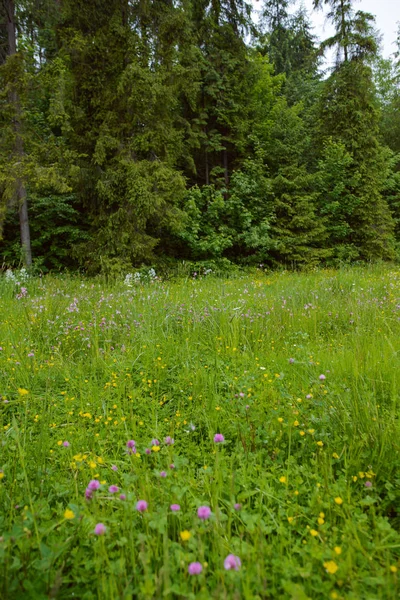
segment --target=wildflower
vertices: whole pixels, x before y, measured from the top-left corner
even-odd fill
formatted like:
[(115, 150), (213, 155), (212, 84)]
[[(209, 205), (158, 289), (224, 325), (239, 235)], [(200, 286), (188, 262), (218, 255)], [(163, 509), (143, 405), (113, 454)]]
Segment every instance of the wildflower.
[(279, 480), (281, 483), (285, 483), (287, 482), (287, 478), (285, 476), (281, 476), (279, 479)]
[(128, 449), (132, 449), (136, 447), (136, 443), (135, 440), (128, 440), (126, 444), (126, 445)]
[(295, 359), (293, 358), (289, 358), (289, 364), (293, 364), (295, 361)]
[(64, 446), (62, 447), (69, 447), (70, 445), (71, 444), (67, 441), (64, 441), (62, 445)]
[(279, 417), (278, 420), (279, 423), (282, 423), (283, 422), (283, 418)]
[(322, 441), (318, 441), (317, 444), (318, 446), (322, 447), (324, 445)]
[(175, 466), (172, 462), (169, 466), (170, 469), (175, 469)]
[(151, 450), (148, 448), (145, 449), (145, 454), (148, 455), (150, 455), (151, 454)]
[(18, 388), (18, 393), (22, 396), (30, 394), (28, 393), (30, 392), (26, 389), (22, 388)]
[(115, 485), (111, 485), (110, 487), (109, 485), (108, 491), (111, 493), (115, 493), (119, 491), (119, 487)]
[(311, 529), (310, 532), (310, 534), (314, 537), (318, 536), (318, 531), (313, 529)]
[(372, 482), (370, 481), (366, 481), (364, 485), (366, 486), (364, 487), (371, 488), (372, 486)]
[(118, 469), (119, 468), (115, 465), (112, 465), (111, 468), (113, 471), (117, 471)]
[(85, 493), (85, 497), (87, 500), (91, 500), (93, 496), (93, 491), (88, 488), (86, 488)]
[(342, 498), (340, 497), (336, 497), (334, 500), (336, 504), (341, 505), (343, 502)]
[(321, 381), (324, 381), (326, 378), (327, 377), (323, 374), (322, 373), (319, 377), (320, 382)]
[(170, 507), (170, 508), (172, 512), (176, 512), (180, 511), (180, 505), (178, 504), (172, 504)]
[(87, 489), (93, 491), (98, 490), (100, 486), (100, 482), (96, 479), (90, 481), (87, 487)]
[(335, 574), (338, 569), (338, 565), (333, 561), (332, 560), (330, 561), (324, 562), (324, 566), (326, 570), (329, 574)]
[(324, 518), (322, 517), (318, 517), (318, 521), (317, 519), (319, 525), (323, 525), (325, 522)]
[(160, 477), (163, 478), (167, 477), (167, 473), (165, 471), (161, 471), (160, 473)]
[(224, 442), (225, 439), (223, 435), (224, 434), (218, 433), (214, 435), (214, 442), (216, 443), (220, 443)]
[(35, 353), (31, 352), (30, 353), (29, 352), (27, 356), (30, 357), (34, 357), (34, 354)]
[(151, 445), (154, 446), (159, 446), (160, 444), (159, 440), (158, 439), (154, 439), (151, 441)]
[(120, 494), (119, 498), (121, 501), (125, 501), (126, 499), (126, 495), (124, 494)]
[(343, 552), (342, 551), (341, 547), (337, 546), (334, 547), (334, 552), (338, 555), (339, 555)]
[(288, 518), (287, 516), (287, 519), (290, 525), (293, 521), (294, 519), (294, 518), (293, 516), (289, 516)]
[(207, 506), (201, 506), (200, 508), (199, 506), (197, 513), (198, 517), (202, 520), (206, 520), (210, 517), (211, 513), (211, 509)]
[(169, 436), (167, 436), (164, 441), (166, 445), (168, 445), (169, 446), (174, 444), (174, 439)]
[(193, 562), (189, 564), (188, 569), (188, 573), (191, 575), (197, 575), (201, 573), (203, 568), (200, 562)]
[(100, 536), (105, 534), (106, 530), (105, 524), (99, 523), (95, 526), (94, 533), (99, 536)]
[(332, 455), (333, 458), (338, 459), (339, 459), (339, 456), (335, 451)]
[(139, 500), (136, 505), (136, 509), (140, 512), (144, 512), (146, 511), (148, 507), (148, 503), (144, 500)]
[(3, 479), (5, 475), (3, 471), (1, 469), (0, 472), (0, 480), (1, 480)]
[(241, 510), (242, 506), (243, 505), (239, 503), (235, 503), (234, 505), (234, 509), (237, 511)]
[(188, 541), (190, 539), (191, 535), (191, 533), (187, 530), (183, 530), (185, 531), (180, 532), (180, 536), (182, 540), (183, 541)]
[(158, 452), (160, 451), (160, 447), (157, 445), (153, 445), (151, 449), (154, 452)]
[(66, 509), (64, 513), (64, 518), (69, 520), (74, 519), (75, 515), (73, 511), (70, 509)]
[(390, 566), (390, 570), (392, 573), (396, 573), (398, 569), (397, 566), (393, 565)]
[(239, 557), (232, 554), (229, 554), (224, 561), (224, 568), (227, 570), (231, 570), (233, 569), (237, 571), (240, 569), (241, 565), (241, 561)]

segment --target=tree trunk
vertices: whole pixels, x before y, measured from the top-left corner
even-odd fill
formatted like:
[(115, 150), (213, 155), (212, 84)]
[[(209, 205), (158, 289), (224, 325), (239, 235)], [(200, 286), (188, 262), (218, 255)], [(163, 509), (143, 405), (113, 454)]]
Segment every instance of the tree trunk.
[(344, 58), (345, 62), (348, 62), (348, 44), (346, 28), (346, 17), (345, 13), (344, 0), (341, 0), (341, 5), (340, 3), (341, 11), (341, 31), (343, 42), (344, 54)]
[[(21, 174), (19, 172), (15, 182), (15, 194), (19, 209), (20, 230), (24, 264), (29, 268), (32, 264), (32, 257), (28, 213), (27, 194), (25, 184)], [(21, 133), (21, 111), (19, 95), (16, 86), (13, 86), (10, 95), (10, 102), (14, 109), (13, 125), (15, 136), (15, 156), (17, 161), (22, 164), (24, 156), (24, 152), (23, 141)], [(8, 56), (12, 56), (17, 53), (16, 42), (15, 19), (15, 7), (14, 0), (3, 0), (3, 5), (5, 10), (8, 44)]]

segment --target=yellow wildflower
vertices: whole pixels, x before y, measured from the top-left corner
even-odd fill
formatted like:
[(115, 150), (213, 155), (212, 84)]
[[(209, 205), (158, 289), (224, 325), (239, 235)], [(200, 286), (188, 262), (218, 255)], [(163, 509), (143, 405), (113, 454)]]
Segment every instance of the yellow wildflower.
[(340, 505), (343, 504), (343, 501), (341, 497), (336, 497), (334, 500), (336, 504)]
[(152, 447), (152, 451), (154, 452), (158, 452), (160, 451), (160, 447), (156, 445), (153, 445)]
[(334, 547), (334, 552), (338, 555), (339, 555), (343, 552), (342, 551), (341, 547), (337, 546)]
[(183, 530), (185, 531), (180, 532), (180, 536), (182, 540), (183, 541), (188, 541), (190, 539), (191, 535), (191, 533), (187, 530)]
[(318, 531), (314, 529), (311, 529), (310, 532), (310, 534), (314, 537), (318, 536)]
[(338, 565), (333, 561), (332, 560), (330, 561), (324, 562), (324, 566), (328, 573), (331, 574), (335, 574), (338, 569)]
[(74, 519), (75, 515), (73, 511), (70, 509), (66, 509), (64, 513), (64, 518), (69, 520)]

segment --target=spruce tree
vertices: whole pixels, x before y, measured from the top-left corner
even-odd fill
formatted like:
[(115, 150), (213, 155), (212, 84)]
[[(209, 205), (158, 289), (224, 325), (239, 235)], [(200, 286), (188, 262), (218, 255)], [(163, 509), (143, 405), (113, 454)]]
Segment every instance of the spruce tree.
[[(360, 11), (353, 13), (351, 0), (324, 0), (330, 9), (328, 17), (336, 27), (335, 35), (322, 43), (322, 49), (336, 47), (337, 62), (333, 72), (324, 84), (320, 105), (320, 139), (325, 144), (329, 140), (342, 145), (351, 159), (352, 185), (348, 195), (341, 198), (342, 204), (340, 208), (341, 219), (346, 223), (347, 235), (343, 243), (354, 247), (358, 257), (365, 260), (388, 259), (393, 258), (393, 220), (387, 204), (381, 193), (384, 183), (382, 175), (385, 171), (385, 153), (379, 141), (379, 116), (369, 59), (376, 54), (377, 46), (372, 26), (374, 17)], [(337, 217), (337, 212), (328, 211), (324, 193), (321, 193), (320, 200), (321, 210), (332, 223)], [(315, 7), (322, 5), (322, 0), (314, 0)], [(330, 244), (335, 247), (335, 237), (331, 237)]]

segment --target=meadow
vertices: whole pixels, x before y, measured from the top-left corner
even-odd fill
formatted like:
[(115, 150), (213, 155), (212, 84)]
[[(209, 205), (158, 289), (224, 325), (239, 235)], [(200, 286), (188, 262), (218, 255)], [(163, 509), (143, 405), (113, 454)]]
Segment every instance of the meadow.
[(354, 600), (396, 599), (400, 597), (400, 432), (399, 409), (400, 377), (400, 270), (392, 266), (298, 273), (254, 271), (220, 278), (211, 273), (163, 281), (153, 275), (111, 282), (68, 276), (25, 277), (24, 272), (0, 277), (0, 594), (3, 599), (222, 599)]

